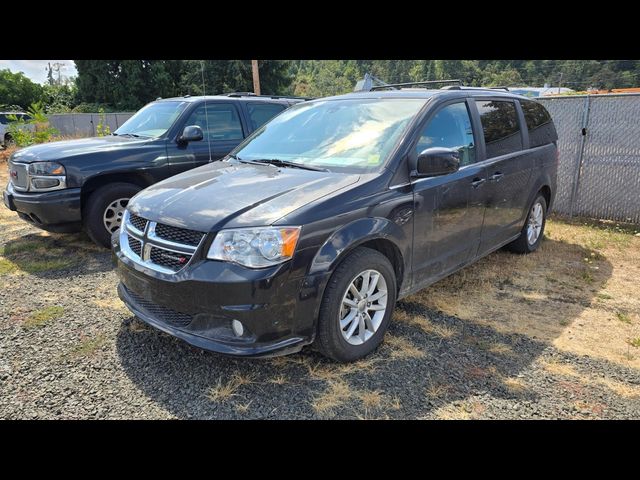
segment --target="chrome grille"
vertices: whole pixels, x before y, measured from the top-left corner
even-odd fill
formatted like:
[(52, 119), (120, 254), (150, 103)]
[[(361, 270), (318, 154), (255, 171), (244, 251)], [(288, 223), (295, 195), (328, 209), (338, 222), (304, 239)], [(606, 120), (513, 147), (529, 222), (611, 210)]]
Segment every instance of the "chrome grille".
[(155, 234), (159, 237), (174, 242), (188, 245), (197, 246), (203, 238), (204, 233), (196, 231), (172, 226), (164, 224), (157, 224), (155, 228)]
[(181, 270), (190, 263), (198, 247), (205, 237), (205, 233), (157, 223), (133, 214), (126, 209), (120, 234), (120, 244), (123, 253), (135, 262), (162, 273), (173, 274)]
[(188, 314), (182, 313), (154, 303), (149, 301), (127, 289), (126, 292), (131, 299), (135, 302), (137, 307), (154, 318), (163, 322), (179, 327), (186, 327), (191, 323), (193, 316)]
[(15, 163), (11, 161), (8, 163), (9, 167), (9, 173), (10, 181), (14, 187), (19, 190), (27, 190), (28, 186), (28, 176), (27, 171), (28, 165), (21, 163)]
[(129, 246), (134, 253), (140, 257), (142, 256), (142, 244), (140, 241), (129, 235), (128, 238)]
[(130, 214), (129, 222), (133, 227), (142, 232), (144, 232), (147, 224), (147, 220), (143, 218), (133, 214)]

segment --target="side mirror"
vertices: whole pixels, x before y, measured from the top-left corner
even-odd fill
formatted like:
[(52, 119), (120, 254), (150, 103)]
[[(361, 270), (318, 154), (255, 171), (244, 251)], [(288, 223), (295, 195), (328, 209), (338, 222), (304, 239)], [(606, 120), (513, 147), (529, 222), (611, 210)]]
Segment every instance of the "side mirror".
[(426, 149), (419, 154), (417, 160), (415, 167), (412, 172), (412, 176), (423, 177), (440, 176), (449, 174), (458, 171), (460, 167), (460, 156), (458, 150), (449, 148), (435, 147)]
[(194, 125), (185, 126), (182, 134), (178, 138), (178, 143), (186, 143), (194, 141), (199, 141), (203, 140), (204, 136), (201, 127)]

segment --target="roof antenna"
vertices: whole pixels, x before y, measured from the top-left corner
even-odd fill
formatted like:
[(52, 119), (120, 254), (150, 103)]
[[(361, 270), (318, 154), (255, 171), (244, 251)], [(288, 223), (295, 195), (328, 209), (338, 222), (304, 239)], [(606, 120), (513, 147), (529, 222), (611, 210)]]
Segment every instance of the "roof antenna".
[(204, 60), (200, 60), (201, 65), (202, 85), (203, 95), (205, 98), (205, 112), (206, 128), (206, 132), (208, 147), (209, 158), (209, 162), (212, 162), (212, 155), (210, 139), (209, 128), (209, 120), (208, 116), (207, 105), (208, 101), (206, 99), (205, 83), (204, 68)]

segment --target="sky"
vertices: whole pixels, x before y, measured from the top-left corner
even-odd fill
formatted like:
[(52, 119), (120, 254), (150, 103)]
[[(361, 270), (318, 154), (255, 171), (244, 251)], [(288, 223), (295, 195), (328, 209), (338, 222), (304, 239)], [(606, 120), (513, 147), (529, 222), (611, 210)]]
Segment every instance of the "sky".
[(8, 69), (13, 72), (23, 72), (28, 78), (37, 83), (46, 83), (47, 71), (46, 69), (48, 64), (49, 63), (53, 64), (57, 62), (65, 65), (61, 69), (62, 76), (68, 77), (78, 75), (73, 60), (0, 60), (0, 69)]

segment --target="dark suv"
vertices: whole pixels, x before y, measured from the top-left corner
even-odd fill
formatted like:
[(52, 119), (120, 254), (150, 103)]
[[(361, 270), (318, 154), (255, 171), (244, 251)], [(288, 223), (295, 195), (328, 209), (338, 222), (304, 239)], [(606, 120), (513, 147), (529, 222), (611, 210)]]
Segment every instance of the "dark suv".
[(4, 193), (4, 203), (10, 209), (16, 211), (21, 218), (43, 229), (55, 232), (76, 232), (83, 227), (96, 243), (109, 247), (111, 234), (118, 229), (127, 201), (140, 190), (156, 182), (184, 171), (222, 158), (262, 124), (288, 107), (303, 100), (295, 97), (257, 96), (241, 92), (222, 96), (170, 98), (149, 103), (109, 136), (49, 143), (28, 147), (13, 154), (9, 161), (10, 182)]
[(133, 313), (151, 325), (202, 348), (233, 355), (262, 356), (294, 352), (311, 343), (324, 354), (342, 362), (361, 358), (380, 345), (396, 301), (504, 246), (521, 253), (534, 252), (542, 240), (546, 216), (556, 192), (557, 133), (544, 106), (520, 96), (494, 90), (459, 88), (442, 90), (415, 89), (356, 93), (298, 104), (261, 127), (223, 160), (170, 178), (139, 193), (128, 203), (122, 228), (111, 238), (120, 281), (119, 295)]

